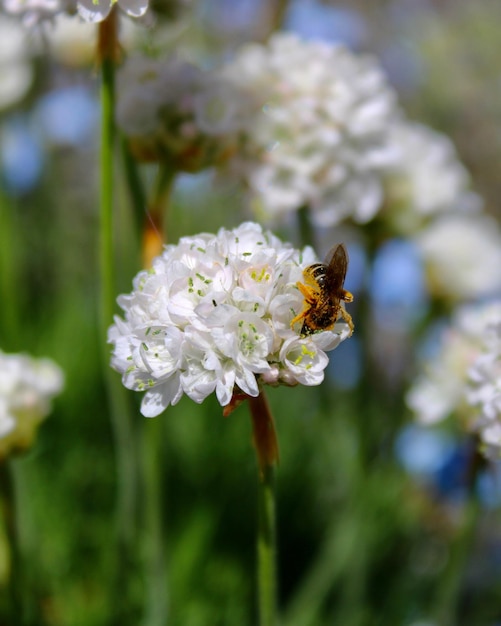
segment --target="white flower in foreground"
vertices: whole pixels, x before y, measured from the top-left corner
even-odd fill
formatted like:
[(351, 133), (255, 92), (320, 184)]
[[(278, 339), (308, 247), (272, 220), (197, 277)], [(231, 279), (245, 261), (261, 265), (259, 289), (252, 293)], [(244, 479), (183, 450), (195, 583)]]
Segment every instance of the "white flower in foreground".
[(325, 353), (350, 335), (350, 329), (344, 321), (339, 321), (332, 330), (304, 337), (290, 327), (290, 322), (303, 307), (303, 297), (295, 284), (302, 279), (302, 269), (316, 260), (310, 247), (300, 252), (254, 223), (248, 222), (232, 230), (221, 229), (216, 235), (204, 234), (182, 238), (178, 244), (166, 246), (164, 253), (155, 259), (151, 270), (141, 272), (136, 276), (132, 293), (120, 296), (118, 302), (124, 312), (124, 319), (117, 317), (109, 332), (109, 340), (113, 345), (112, 367), (122, 374), (123, 383), (127, 388), (145, 392), (141, 409), (144, 416), (153, 417), (165, 410), (168, 405), (177, 403), (184, 393), (199, 404), (214, 391), (222, 407), (228, 405), (234, 393), (257, 397), (260, 383), (317, 385), (322, 382), (328, 359)]
[(421, 227), (426, 220), (435, 215), (450, 211), (468, 212), (478, 210), (481, 205), (480, 198), (469, 189), (470, 179), (468, 172), (460, 161), (453, 144), (449, 138), (419, 123), (402, 121), (393, 125), (390, 131), (391, 139), (399, 153), (399, 161), (389, 174), (386, 182), (387, 204), (385, 211), (389, 211), (389, 216), (397, 232), (412, 233)]
[(501, 458), (501, 309), (496, 318), (490, 321), (486, 326), (483, 337), (484, 341), (483, 350), (475, 360), (469, 371), (470, 388), (468, 394), (468, 399), (470, 403), (478, 407), (480, 414), (476, 423), (476, 428), (480, 434), (486, 456), (497, 459)]
[(435, 220), (417, 237), (416, 242), (422, 257), (430, 289), (435, 296), (453, 301), (474, 299), (497, 294), (501, 289), (501, 234), (497, 222), (492, 218), (484, 214), (464, 215), (455, 215), (451, 214)]
[(224, 80), (189, 63), (176, 59), (156, 59), (139, 55), (129, 58), (119, 72), (117, 84), (117, 123), (129, 141), (132, 149), (138, 159), (146, 161), (167, 159), (180, 170), (196, 171), (204, 167), (212, 166), (228, 157), (235, 149), (239, 130), (242, 126), (246, 110), (246, 100), (239, 91)]
[[(485, 443), (490, 443), (495, 430), (500, 430), (501, 420), (498, 421), (501, 396), (499, 394), (500, 387), (499, 376), (501, 369), (499, 359), (497, 363), (497, 383), (495, 383), (496, 371), (492, 364), (495, 360), (494, 353), (499, 358), (501, 343), (501, 302), (487, 304), (465, 306), (457, 311), (450, 326), (443, 332), (436, 353), (431, 358), (407, 395), (407, 403), (422, 424), (431, 424), (441, 421), (454, 413), (468, 432), (478, 432)], [(477, 404), (483, 404), (485, 417), (481, 418)], [(492, 353), (484, 354), (486, 343), (492, 348)], [(494, 396), (495, 384), (498, 385), (498, 397)], [(486, 341), (486, 337), (494, 337), (497, 332), (496, 340)], [(499, 433), (499, 445), (501, 445), (501, 433)], [(473, 388), (470, 381), (474, 381)]]
[(317, 223), (324, 225), (333, 225), (348, 217), (364, 223), (374, 216), (380, 207), (383, 196), (381, 173), (394, 164), (397, 156), (390, 142), (389, 129), (398, 117), (395, 94), (388, 85), (381, 69), (371, 58), (355, 55), (341, 45), (304, 41), (291, 34), (274, 34), (266, 45), (254, 44), (245, 46), (222, 71), (222, 75), (250, 94), (255, 104), (254, 114), (247, 116), (243, 152), (234, 163), (236, 171), (249, 187), (254, 207), (260, 216), (270, 219), (279, 218), (304, 206), (308, 207)]
[(86, 21), (92, 23), (101, 22), (107, 17), (115, 4), (130, 17), (137, 18), (143, 16), (146, 12), (148, 8), (148, 0), (77, 0), (77, 9), (80, 16)]
[(52, 361), (46, 358), (36, 359), (24, 354), (6, 354), (0, 351), (0, 458), (6, 457), (9, 453), (24, 449), (32, 443), (39, 422), (48, 415), (51, 409), (51, 399), (63, 389), (63, 375), (59, 367)]

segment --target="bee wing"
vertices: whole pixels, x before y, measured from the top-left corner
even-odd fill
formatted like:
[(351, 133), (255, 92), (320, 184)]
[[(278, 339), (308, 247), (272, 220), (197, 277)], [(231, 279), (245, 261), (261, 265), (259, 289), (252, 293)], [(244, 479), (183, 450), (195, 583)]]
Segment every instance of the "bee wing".
[(330, 250), (324, 262), (327, 266), (330, 279), (333, 288), (338, 289), (342, 288), (344, 283), (347, 271), (349, 258), (348, 253), (344, 244), (338, 244)]

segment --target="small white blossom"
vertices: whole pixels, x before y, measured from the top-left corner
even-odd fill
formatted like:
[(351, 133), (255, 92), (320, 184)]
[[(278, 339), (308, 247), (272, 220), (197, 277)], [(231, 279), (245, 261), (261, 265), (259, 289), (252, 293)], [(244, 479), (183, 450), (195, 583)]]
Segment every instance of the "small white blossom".
[(394, 164), (397, 156), (390, 142), (389, 129), (398, 117), (395, 94), (389, 87), (379, 66), (369, 57), (357, 56), (340, 45), (304, 41), (291, 34), (274, 34), (266, 45), (254, 44), (245, 46), (222, 71), (222, 75), (250, 94), (255, 104), (253, 115), (248, 115), (244, 135), (243, 150), (233, 162), (234, 170), (249, 186), (252, 202), (260, 217), (276, 219), (307, 205), (316, 222), (322, 225), (333, 225), (348, 217), (363, 223), (370, 220), (379, 209), (383, 199), (381, 173)]
[[(453, 414), (459, 419), (465, 429), (470, 432), (478, 432), (485, 443), (491, 445), (495, 432), (500, 430), (501, 388), (500, 384), (501, 366), (499, 359), (501, 352), (501, 302), (464, 306), (457, 311), (450, 326), (446, 328), (442, 334), (436, 353), (431, 358), (407, 395), (407, 402), (421, 423), (430, 424), (440, 421)], [(476, 405), (483, 406), (482, 418)], [(486, 352), (486, 345), (492, 350)], [(501, 445), (501, 436), (497, 444)]]
[(140, 411), (147, 417), (157, 416), (169, 405), (177, 403), (184, 393), (199, 404), (214, 391), (221, 406), (229, 405), (235, 392), (257, 397), (261, 383), (318, 385), (322, 382), (328, 359), (326, 352), (334, 348), (352, 332), (344, 321), (339, 320), (332, 330), (300, 338), (298, 329), (291, 329), (290, 322), (303, 306), (303, 297), (295, 284), (301, 280), (304, 267), (316, 261), (311, 247), (300, 252), (254, 223), (247, 222), (232, 230), (221, 229), (216, 235), (204, 234), (182, 238), (177, 245), (168, 245), (161, 256), (155, 259), (151, 270), (141, 272), (136, 276), (132, 293), (120, 296), (118, 302), (124, 312), (124, 319), (117, 317), (109, 332), (109, 340), (113, 345), (112, 367), (122, 374), (122, 382), (128, 388), (145, 393)]
[(417, 245), (422, 257), (430, 289), (435, 296), (451, 301), (468, 300), (495, 295), (501, 290), (501, 234), (497, 221), (485, 214), (462, 215), (448, 214), (431, 222), (429, 226), (420, 233), (416, 240)]
[(449, 138), (421, 124), (403, 121), (392, 125), (390, 130), (391, 140), (399, 154), (398, 162), (387, 176), (386, 189), (387, 194), (385, 212), (389, 212), (389, 218), (397, 231), (409, 234), (422, 227), (426, 220), (435, 215), (447, 212), (473, 212), (481, 207), (480, 198), (469, 189), (470, 179), (468, 172), (460, 161), (453, 144)]
[(145, 161), (167, 159), (182, 171), (196, 171), (204, 167), (212, 166), (228, 157), (235, 150), (238, 133), (243, 124), (246, 108), (245, 104), (246, 98), (226, 81), (189, 63), (176, 59), (156, 59), (138, 55), (128, 59), (119, 73), (117, 83), (117, 123), (129, 140), (132, 149), (138, 158)]
[(146, 12), (148, 8), (148, 0), (77, 0), (77, 9), (79, 14), (86, 22), (95, 23), (103, 21), (109, 14), (115, 4), (130, 17), (137, 18), (143, 16)]
[(64, 13), (76, 13), (76, 0), (3, 0), (3, 8), (5, 12), (13, 15), (20, 16), (25, 26), (29, 28), (45, 20), (51, 20), (57, 15)]
[(0, 13), (0, 111), (13, 105), (26, 95), (33, 81), (34, 73), (32, 62), (32, 51), (29, 44), (29, 38), (25, 30), (18, 20)]
[(501, 309), (496, 318), (490, 321), (486, 326), (483, 336), (484, 343), (482, 351), (475, 360), (469, 370), (469, 378), (470, 384), (468, 392), (468, 399), (470, 403), (479, 408), (480, 415), (476, 423), (476, 427), (480, 434), (481, 439), (484, 445), (484, 451), (487, 456), (498, 460), (501, 456)]
[(0, 351), (0, 458), (4, 457), (10, 453), (28, 447), (34, 438), (39, 422), (50, 413), (52, 397), (59, 393), (63, 386), (63, 375), (59, 367), (52, 361), (46, 358), (36, 359), (24, 354), (6, 354)]

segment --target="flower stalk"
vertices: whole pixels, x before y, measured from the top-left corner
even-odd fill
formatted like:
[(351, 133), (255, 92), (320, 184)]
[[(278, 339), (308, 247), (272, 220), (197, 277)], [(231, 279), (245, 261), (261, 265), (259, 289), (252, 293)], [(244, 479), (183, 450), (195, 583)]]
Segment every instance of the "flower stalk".
[(262, 390), (258, 397), (249, 397), (249, 404), (251, 415), (253, 431), (253, 440), (256, 451), (259, 469), (258, 516), (257, 561), (257, 587), (259, 626), (275, 626), (277, 622), (276, 522), (275, 490), (274, 485), (274, 469), (279, 460), (278, 444), (274, 422), (266, 396)]
[(117, 501), (117, 521), (118, 553), (116, 593), (122, 594), (127, 563), (131, 557), (136, 511), (137, 465), (134, 438), (129, 406), (124, 390), (107, 367), (109, 356), (106, 340), (108, 327), (113, 317), (116, 295), (115, 286), (114, 231), (113, 209), (115, 124), (114, 119), (115, 97), (115, 69), (119, 49), (117, 15), (113, 9), (106, 19), (98, 25), (97, 59), (101, 74), (101, 127), (100, 150), (100, 239), (99, 252), (101, 285), (100, 290), (100, 329), (106, 378), (110, 416), (114, 433), (118, 488)]
[(142, 258), (143, 268), (147, 269), (151, 266), (153, 259), (162, 253), (163, 246), (166, 242), (168, 238), (165, 231), (165, 225), (166, 211), (168, 206), (174, 180), (174, 171), (168, 164), (160, 163), (151, 199), (148, 204), (148, 208), (143, 230), (142, 253)]
[(15, 488), (12, 473), (12, 469), (8, 461), (4, 459), (0, 461), (0, 492), (2, 515), (4, 523), (9, 552), (9, 567), (10, 565), (8, 588), (10, 599), (11, 623), (19, 623), (18, 620), (23, 619), (22, 591), (24, 588), (23, 582), (21, 558), (18, 533), (17, 520), (17, 512)]

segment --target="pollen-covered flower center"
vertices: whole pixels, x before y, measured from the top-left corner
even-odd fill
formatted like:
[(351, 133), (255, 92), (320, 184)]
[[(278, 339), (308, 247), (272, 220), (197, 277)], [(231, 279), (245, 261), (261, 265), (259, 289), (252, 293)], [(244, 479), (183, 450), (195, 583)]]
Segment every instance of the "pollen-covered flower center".
[(263, 334), (260, 334), (255, 324), (243, 320), (238, 321), (238, 343), (240, 352), (246, 357), (251, 357), (256, 352), (265, 355), (267, 350), (267, 341)]
[(316, 356), (316, 351), (311, 349), (311, 345), (309, 346), (303, 343), (300, 347), (300, 349), (297, 349), (291, 352), (288, 356), (292, 363), (297, 366), (301, 366), (307, 369), (311, 368), (313, 362)]
[(200, 297), (204, 297), (208, 292), (211, 288), (213, 280), (201, 273), (197, 273), (193, 276), (188, 277), (188, 293), (196, 295)]

